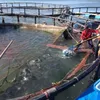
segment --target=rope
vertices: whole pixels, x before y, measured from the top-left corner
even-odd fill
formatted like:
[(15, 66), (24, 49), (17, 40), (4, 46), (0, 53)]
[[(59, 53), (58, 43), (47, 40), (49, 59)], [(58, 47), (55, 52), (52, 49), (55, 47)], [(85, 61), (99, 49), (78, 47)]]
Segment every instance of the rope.
[(68, 33), (75, 42), (78, 43), (78, 42), (72, 35), (67, 28), (67, 31)]
[[(69, 22), (66, 26), (68, 27), (66, 29), (68, 33), (75, 42), (78, 43), (78, 42), (72, 35), (69, 31), (68, 28), (69, 27), (73, 28), (70, 24)], [(59, 23), (58, 25), (62, 26), (62, 24)], [(63, 26), (64, 26), (65, 25), (63, 25)]]
[[(8, 67), (7, 73), (6, 77), (5, 77), (0, 85), (1, 88), (5, 82), (10, 83), (14, 82), (17, 78), (17, 73), (15, 79), (12, 81), (8, 81), (9, 72), (11, 75), (10, 71), (10, 67)], [(0, 59), (8, 49), (12, 43), (13, 41), (12, 39), (9, 43), (0, 55)], [(4, 74), (2, 77), (5, 76)], [(18, 68), (17, 67), (17, 69), (18, 69)], [(12, 70), (12, 72), (13, 72), (13, 71)]]
[(54, 39), (53, 44), (56, 42), (63, 33), (62, 31), (61, 34), (57, 36), (55, 40)]
[(87, 66), (91, 65), (91, 63), (87, 64), (85, 64), (88, 57), (89, 57), (90, 53), (87, 52), (87, 53), (80, 63), (76, 66), (76, 68), (71, 69), (64, 77), (63, 79), (55, 83), (52, 83), (57, 85), (58, 84), (64, 83), (62, 82), (68, 81), (69, 77), (68, 79), (69, 74), (71, 78), (73, 76), (73, 72), (75, 75), (77, 71), (78, 73), (79, 69), (81, 69)]
[(10, 67), (9, 66), (7, 73), (6, 77), (5, 77), (0, 85), (1, 88), (5, 82), (9, 83), (11, 82), (8, 82), (7, 78), (9, 74)]
[(17, 68), (10, 73), (10, 71), (11, 67), (8, 67), (7, 73), (6, 77), (5, 77), (0, 85), (1, 88), (3, 86), (5, 82), (7, 83), (11, 83), (10, 84), (17, 80), (18, 76), (17, 72), (13, 81), (12, 80), (10, 81), (8, 80), (8, 76), (13, 72), (16, 70), (21, 68), (22, 66), (19, 65), (18, 68)]

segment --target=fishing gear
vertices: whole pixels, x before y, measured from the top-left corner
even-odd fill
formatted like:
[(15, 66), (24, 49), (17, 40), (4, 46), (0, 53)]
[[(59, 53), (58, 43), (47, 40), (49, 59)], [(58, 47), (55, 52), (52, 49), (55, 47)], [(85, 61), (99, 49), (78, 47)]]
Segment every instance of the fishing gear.
[(72, 46), (68, 48), (63, 50), (63, 52), (62, 50), (63, 56), (67, 56), (70, 57), (76, 54), (73, 49), (74, 48), (76, 48)]
[(73, 50), (78, 47), (85, 42), (86, 42), (90, 40), (94, 39), (100, 36), (100, 35), (95, 35), (97, 36), (94, 36), (85, 40), (78, 43), (69, 47), (68, 48), (63, 50), (62, 52), (64, 56), (70, 56), (71, 54), (71, 56), (76, 54), (77, 53)]
[(65, 82), (52, 87), (44, 90), (45, 91), (42, 90), (34, 94), (30, 94), (22, 97), (19, 97), (11, 99), (12, 100), (16, 99), (17, 100), (30, 100), (28, 99), (37, 100), (45, 100), (49, 99), (50, 100), (54, 100), (55, 96), (56, 96), (63, 91), (69, 88), (80, 81), (92, 72), (96, 67), (96, 65), (97, 67), (99, 63), (100, 65), (100, 57), (99, 57), (94, 61), (93, 61), (91, 65), (86, 69), (88, 70), (85, 70), (78, 75), (74, 77), (70, 80), (66, 81)]

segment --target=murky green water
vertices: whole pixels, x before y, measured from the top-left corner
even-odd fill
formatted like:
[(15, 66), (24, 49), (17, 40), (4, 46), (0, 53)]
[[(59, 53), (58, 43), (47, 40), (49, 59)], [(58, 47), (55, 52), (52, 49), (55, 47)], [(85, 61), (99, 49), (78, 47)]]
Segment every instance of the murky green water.
[[(13, 98), (25, 95), (26, 94), (33, 93), (40, 90), (41, 89), (48, 87), (53, 83), (51, 82), (56, 82), (62, 79), (66, 73), (70, 70), (77, 64), (80, 62), (83, 56), (83, 54), (77, 54), (77, 55), (70, 58), (63, 58), (62, 55), (62, 51), (46, 47), (46, 44), (51, 43), (52, 43), (55, 37), (51, 34), (39, 31), (16, 29), (15, 29), (8, 27), (9, 28), (0, 29), (0, 47), (1, 52), (9, 42), (11, 40), (13, 40), (13, 42), (5, 54), (1, 60), (0, 58), (0, 75), (4, 75), (4, 74), (7, 70), (8, 66), (9, 67), (11, 68), (10, 72), (11, 71), (15, 68), (18, 68), (19, 65), (21, 68), (19, 71), (17, 80), (12, 84), (10, 84), (10, 87), (0, 96), (0, 100), (5, 100), (8, 98)], [(14, 79), (10, 77), (16, 76), (13, 74), (7, 79)], [(6, 87), (2, 86), (0, 90), (3, 91), (3, 89)], [(71, 43), (71, 41), (69, 39), (68, 42), (66, 41), (67, 43)], [(68, 98), (66, 97), (62, 100), (66, 100)], [(60, 98), (56, 100), (61, 100), (62, 95)]]
[[(19, 66), (22, 68), (10, 75), (10, 77), (8, 77), (8, 81), (9, 79), (12, 80), (16, 75), (17, 72), (18, 76), (18, 77), (16, 81), (12, 84), (8, 83), (10, 84), (5, 83), (1, 88), (0, 86), (0, 91), (2, 91), (8, 86), (10, 86), (4, 93), (0, 95), (0, 100), (5, 100), (8, 98), (14, 98), (18, 96), (22, 96), (26, 94), (33, 93), (43, 88), (50, 86), (52, 82), (55, 82), (61, 80), (67, 72), (75, 66), (81, 59), (83, 55), (79, 54), (69, 59), (67, 58), (62, 58), (62, 52), (59, 50), (52, 49), (48, 48), (48, 50), (45, 45), (48, 43), (52, 43), (55, 37), (53, 35), (38, 31), (14, 29), (10, 27), (6, 28), (1, 28), (0, 26), (0, 54), (10, 41), (10, 40), (14, 40), (13, 44), (10, 47), (5, 54), (1, 60), (0, 58), (0, 76), (4, 75), (9, 67), (11, 67), (11, 71), (14, 69), (18, 68)], [(76, 97), (87, 87), (88, 83), (89, 77), (86, 77), (84, 80), (78, 83), (72, 87), (56, 96), (56, 100), (75, 100)], [(78, 6), (76, 5), (81, 6), (91, 5), (93, 6), (98, 5), (93, 3), (89, 4), (87, 3), (84, 5), (79, 2), (75, 4), (71, 2), (71, 4), (69, 5)], [(52, 24), (53, 21), (45, 18), (43, 19), (38, 19), (37, 22), (42, 23), (45, 21)], [(25, 18), (27, 19), (20, 18), (20, 21), (25, 22), (32, 23), (32, 20), (34, 24), (34, 20), (30, 18), (30, 19)], [(66, 42), (67, 41), (63, 40), (64, 44), (70, 45), (73, 42), (69, 40)], [(11, 22), (11, 18), (9, 18), (9, 19), (5, 17), (5, 22)], [(17, 18), (13, 18), (12, 21), (13, 22), (17, 22)], [(3, 77), (0, 77), (0, 81), (1, 79)], [(7, 0), (10, 1), (12, 1), (11, 0)], [(0, 21), (1, 23), (1, 18)], [(59, 44), (61, 41), (58, 43)], [(20, 1), (22, 0), (18, 0)], [(86, 1), (88, 0), (84, 0)]]

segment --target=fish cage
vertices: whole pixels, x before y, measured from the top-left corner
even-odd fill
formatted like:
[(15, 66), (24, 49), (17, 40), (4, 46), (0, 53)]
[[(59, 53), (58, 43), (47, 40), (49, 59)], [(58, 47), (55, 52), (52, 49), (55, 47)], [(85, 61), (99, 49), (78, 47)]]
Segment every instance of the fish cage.
[[(71, 17), (70, 20), (66, 19), (59, 18), (59, 14), (61, 14), (62, 9), (67, 8), (69, 9), (69, 6), (65, 5), (42, 4), (42, 3), (37, 4), (35, 3), (1, 3), (0, 24), (0, 47), (1, 45), (0, 53), (1, 51), (0, 60), (1, 64), (0, 71), (0, 100), (10, 99), (15, 100), (31, 100), (29, 99), (38, 100), (44, 100), (48, 99), (53, 100), (73, 100), (90, 84), (89, 80), (92, 75), (95, 71), (99, 62), (99, 58), (95, 60), (95, 59), (91, 51), (92, 50), (85, 49), (87, 50), (79, 50), (79, 52), (67, 57), (63, 55), (62, 50), (76, 44), (76, 42), (79, 42), (80, 30), (75, 33), (74, 34), (72, 24), (76, 23), (74, 22)], [(64, 34), (67, 34), (66, 39), (64, 38)], [(80, 24), (81, 23), (76, 22), (79, 26)], [(58, 21), (61, 20), (63, 21), (63, 23)], [(85, 27), (82, 23), (81, 26)], [(32, 11), (35, 9), (37, 11)], [(48, 11), (50, 11), (49, 15)], [(69, 28), (70, 26), (71, 30)]]

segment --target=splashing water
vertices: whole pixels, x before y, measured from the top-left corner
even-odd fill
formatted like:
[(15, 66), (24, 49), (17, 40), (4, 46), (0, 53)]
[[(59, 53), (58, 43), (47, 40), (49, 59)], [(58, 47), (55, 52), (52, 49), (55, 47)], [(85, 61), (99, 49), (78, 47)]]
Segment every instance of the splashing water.
[(73, 50), (67, 49), (66, 49), (62, 51), (63, 55), (64, 56), (69, 57), (70, 59), (70, 57), (75, 55), (76, 54)]

